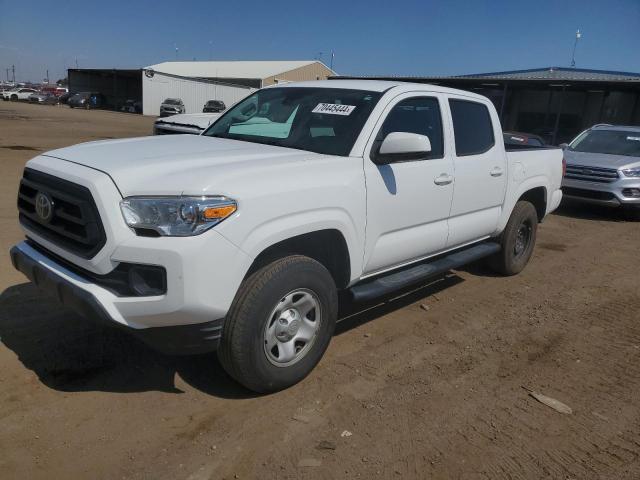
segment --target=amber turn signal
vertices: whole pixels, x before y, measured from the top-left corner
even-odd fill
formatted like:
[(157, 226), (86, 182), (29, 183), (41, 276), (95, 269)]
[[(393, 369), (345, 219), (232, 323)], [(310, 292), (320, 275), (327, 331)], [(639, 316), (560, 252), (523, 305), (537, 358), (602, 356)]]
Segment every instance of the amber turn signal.
[(236, 211), (236, 205), (225, 205), (227, 206), (209, 207), (205, 208), (202, 213), (203, 217), (208, 220), (222, 219), (227, 217)]

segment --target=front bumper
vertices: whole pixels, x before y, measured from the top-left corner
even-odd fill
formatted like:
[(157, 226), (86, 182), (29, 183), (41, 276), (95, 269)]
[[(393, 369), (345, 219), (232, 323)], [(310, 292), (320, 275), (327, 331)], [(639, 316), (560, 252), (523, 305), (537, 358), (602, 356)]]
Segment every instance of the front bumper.
[(640, 197), (634, 197), (628, 196), (623, 193), (626, 189), (640, 189), (640, 178), (623, 177), (611, 183), (585, 181), (565, 178), (562, 182), (563, 197), (587, 203), (613, 207), (630, 206), (636, 206), (640, 207)]
[(86, 283), (84, 279), (33, 248), (25, 241), (11, 249), (10, 255), (13, 266), (24, 274), (40, 289), (56, 298), (60, 303), (72, 309), (84, 317), (97, 320), (104, 324), (123, 328), (154, 348), (167, 354), (195, 354), (216, 351), (222, 334), (223, 318), (208, 321), (195, 324), (146, 328), (133, 328), (126, 325), (114, 305), (108, 302), (108, 292), (93, 284)]

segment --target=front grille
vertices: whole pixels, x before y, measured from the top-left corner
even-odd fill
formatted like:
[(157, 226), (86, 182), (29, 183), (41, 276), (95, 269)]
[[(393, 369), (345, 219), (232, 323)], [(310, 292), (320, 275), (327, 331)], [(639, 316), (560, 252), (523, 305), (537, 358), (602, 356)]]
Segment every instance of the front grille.
[(565, 178), (577, 180), (605, 183), (609, 183), (617, 180), (619, 176), (617, 170), (612, 168), (592, 167), (577, 165), (567, 165)]
[[(56, 245), (84, 258), (92, 258), (106, 244), (106, 237), (98, 211), (90, 191), (86, 187), (40, 172), (26, 168), (20, 184), (18, 199), (19, 221), (23, 226)], [(40, 192), (50, 199), (52, 207), (51, 217), (44, 220), (36, 213), (36, 198)]]
[(614, 199), (615, 195), (612, 193), (593, 190), (582, 189), (570, 187), (562, 187), (563, 194), (568, 196), (585, 198), (589, 199), (609, 201)]

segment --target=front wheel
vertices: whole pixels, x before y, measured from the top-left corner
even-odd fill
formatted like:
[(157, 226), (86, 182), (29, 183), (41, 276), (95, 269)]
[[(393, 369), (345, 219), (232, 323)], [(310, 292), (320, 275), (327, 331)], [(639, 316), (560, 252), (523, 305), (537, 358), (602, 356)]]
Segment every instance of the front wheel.
[(500, 274), (508, 276), (518, 274), (524, 269), (532, 255), (536, 240), (538, 220), (537, 212), (533, 204), (527, 201), (519, 201), (515, 206), (509, 219), (504, 231), (499, 238), (499, 242), (502, 246), (502, 250), (489, 259), (489, 263), (490, 267)]
[(322, 264), (305, 256), (294, 255), (277, 260), (256, 271), (243, 282), (226, 318), (218, 354), (221, 364), (232, 377), (249, 389), (261, 393), (277, 391), (296, 384), (307, 376), (320, 360), (328, 346), (334, 330), (337, 314), (337, 291), (332, 276)]

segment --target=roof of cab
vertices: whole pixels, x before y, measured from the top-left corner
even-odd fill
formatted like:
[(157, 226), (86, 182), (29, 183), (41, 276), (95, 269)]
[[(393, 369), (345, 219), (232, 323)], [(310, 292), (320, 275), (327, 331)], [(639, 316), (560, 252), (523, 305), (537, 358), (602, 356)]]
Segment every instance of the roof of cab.
[(487, 100), (486, 97), (471, 92), (429, 84), (397, 81), (371, 80), (346, 80), (337, 79), (333, 80), (327, 80), (296, 82), (283, 83), (270, 86), (265, 88), (286, 88), (295, 87), (318, 88), (337, 88), (368, 91), (383, 92), (393, 89), (400, 93), (407, 91), (420, 91), (444, 93), (461, 95), (478, 99)]

